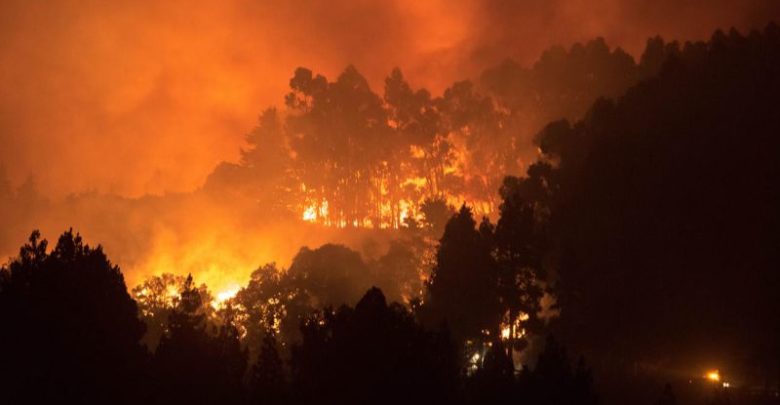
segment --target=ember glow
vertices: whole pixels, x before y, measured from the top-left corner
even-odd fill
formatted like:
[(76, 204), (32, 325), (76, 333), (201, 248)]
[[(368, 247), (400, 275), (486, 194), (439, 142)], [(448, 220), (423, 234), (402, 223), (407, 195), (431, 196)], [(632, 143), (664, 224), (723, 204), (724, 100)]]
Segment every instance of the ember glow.
[(721, 376), (719, 371), (717, 370), (711, 370), (706, 373), (705, 376), (706, 379), (713, 382), (720, 382), (721, 380)]
[(236, 285), (217, 293), (214, 302), (211, 304), (216, 308), (226, 305), (225, 304), (227, 300), (233, 299), (240, 290), (240, 286)]
[[(672, 12), (642, 13), (639, 6), (610, 7), (611, 2), (603, 1), (601, 7), (574, 6), (556, 0), (538, 8), (503, 9), (479, 2), (402, 1), (364, 2), (358, 7), (351, 1), (301, 3), (311, 13), (296, 13), (297, 6), (235, 1), (206, 3), (201, 7), (191, 7), (185, 2), (106, 3), (75, 6), (65, 1), (32, 7), (25, 1), (5, 1), (0, 12), (5, 45), (0, 53), (3, 68), (0, 83), (7, 90), (0, 103), (7, 114), (2, 122), (0, 159), (16, 185), (32, 172), (47, 195), (94, 190), (131, 195), (193, 190), (203, 182), (217, 160), (236, 159), (243, 135), (251, 126), (260, 106), (274, 104), (284, 95), (291, 70), (300, 65), (311, 65), (333, 75), (351, 62), (367, 73), (376, 88), (393, 65), (402, 66), (416, 84), (440, 91), (455, 80), (471, 76), (486, 67), (471, 55), (488, 53), (491, 65), (510, 55), (530, 64), (549, 46), (588, 40), (598, 35), (639, 54), (647, 37), (658, 34), (673, 38), (705, 38), (717, 27), (757, 25), (756, 16), (763, 15), (738, 2), (717, 2), (724, 8), (692, 6), (675, 12), (680, 18), (671, 22), (663, 16)], [(31, 147), (37, 144), (36, 152), (52, 164), (37, 166)], [(189, 147), (182, 149), (177, 134), (187, 134)], [(628, 18), (629, 31), (615, 22)], [(666, 1), (662, 8), (675, 9), (675, 2)], [(320, 20), (338, 19), (342, 24), (327, 24)], [(70, 142), (41, 142), (68, 138)], [(126, 153), (105, 153), (116, 148)], [(498, 40), (506, 49), (495, 48)]]
[[(553, 0), (540, 7), (512, 7), (474, 0), (462, 2), (396, 0), (385, 2), (306, 2), (294, 5), (236, 1), (206, 2), (197, 8), (182, 2), (76, 4), (61, 2), (33, 5), (23, 1), (5, 1), (0, 6), (0, 34), (5, 45), (0, 50), (0, 112), (0, 166), (14, 188), (22, 185), (31, 174), (36, 188), (63, 211), (52, 215), (38, 214), (0, 235), (0, 252), (5, 257), (15, 253), (15, 242), (34, 226), (53, 232), (71, 225), (101, 241), (120, 257), (132, 280), (170, 268), (170, 259), (156, 254), (167, 245), (156, 245), (160, 227), (153, 212), (139, 212), (123, 238), (106, 229), (107, 218), (58, 206), (63, 196), (88, 192), (121, 197), (161, 196), (200, 189), (219, 161), (237, 161), (246, 135), (262, 106), (281, 104), (293, 69), (305, 64), (334, 78), (350, 62), (363, 72), (376, 92), (393, 66), (400, 66), (414, 85), (439, 94), (455, 80), (474, 78), (484, 69), (510, 56), (529, 66), (545, 49), (603, 36), (611, 45), (624, 47), (637, 57), (650, 35), (691, 39), (706, 38), (716, 27), (759, 27), (772, 12), (771, 6), (722, 1), (681, 8), (671, 1), (657, 2), (659, 10), (649, 14), (635, 1), (619, 6), (608, 0), (586, 7)], [(308, 222), (344, 226), (396, 227), (410, 217), (419, 218), (419, 198), (399, 198), (396, 205), (380, 203), (381, 218), (337, 219), (327, 199), (299, 201), (298, 216)], [(467, 201), (482, 215), (496, 210), (495, 200), (458, 192), (444, 196), (453, 207)], [(465, 173), (468, 181), (485, 182), (470, 171), (483, 165), (460, 155), (443, 173)], [(400, 187), (426, 188), (426, 179), (410, 175)], [(293, 248), (266, 257), (279, 261), (289, 260)], [(210, 211), (199, 209), (182, 214), (209, 217)], [(414, 157), (423, 158), (427, 151), (415, 145)], [(240, 262), (254, 267), (260, 258)], [(195, 266), (185, 266), (187, 271), (202, 272)], [(190, 264), (204, 255), (194, 252)], [(533, 151), (530, 139), (524, 145)]]
[[(569, 370), (546, 387), (582, 387), (601, 377), (613, 384), (626, 376), (669, 382), (659, 403), (674, 403), (680, 381), (717, 395), (759, 391), (768, 397), (778, 393), (777, 353), (776, 300), (766, 292), (777, 290), (776, 244), (770, 243), (777, 220), (775, 194), (776, 126), (780, 49), (780, 2), (773, 0), (596, 0), (587, 2), (564, 0), (348, 0), (279, 2), (238, 0), (98, 1), (0, 1), (0, 258), (0, 306), (0, 314), (25, 327), (28, 318), (45, 326), (49, 315), (31, 301), (48, 291), (62, 324), (82, 326), (117, 317), (98, 314), (85, 322), (68, 320), (71, 301), (78, 310), (94, 307), (85, 286), (122, 293), (115, 296), (129, 342), (141, 341), (151, 358), (131, 364), (153, 364), (160, 376), (175, 369), (176, 356), (200, 349), (171, 350), (170, 341), (181, 331), (204, 334), (190, 342), (225, 344), (208, 355), (235, 357), (234, 371), (261, 361), (284, 370), (272, 376), (317, 391), (344, 383), (305, 373), (344, 360), (345, 377), (367, 360), (348, 351), (329, 358), (328, 351), (394, 335), (411, 354), (399, 359), (424, 369), (444, 386), (470, 391), (500, 374), (505, 389), (534, 397), (531, 381), (542, 381), (546, 370)], [(58, 291), (58, 271), (73, 279), (94, 266), (105, 274)], [(46, 346), (20, 332), (7, 342), (0, 332), (0, 347)], [(244, 369), (237, 387), (267, 371), (260, 367)], [(742, 375), (762, 375), (765, 387), (752, 387)], [(11, 369), (44, 361), (21, 356)], [(556, 398), (559, 403), (593, 403), (597, 395), (580, 401)], [(373, 351), (381, 369), (388, 351)], [(350, 385), (370, 391), (371, 380)], [(479, 396), (448, 393), (478, 403)], [(114, 325), (96, 325), (101, 334)]]
[(508, 313), (500, 325), (500, 338), (505, 341), (516, 340), (520, 340), (526, 336), (526, 331), (523, 327), (523, 322), (529, 320), (529, 315), (524, 313), (519, 316), (515, 318), (511, 323), (508, 318), (509, 318)]

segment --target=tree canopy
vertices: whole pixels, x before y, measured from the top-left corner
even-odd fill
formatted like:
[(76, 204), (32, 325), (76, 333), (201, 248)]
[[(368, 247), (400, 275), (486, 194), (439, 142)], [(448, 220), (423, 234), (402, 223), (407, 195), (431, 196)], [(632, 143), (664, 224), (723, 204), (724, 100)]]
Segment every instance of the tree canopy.
[(83, 242), (81, 237), (69, 230), (61, 235), (53, 249), (49, 252), (47, 241), (35, 230), (25, 245), (21, 247), (18, 256), (0, 270), (0, 315), (3, 325), (0, 341), (2, 360), (0, 364), (0, 378), (3, 382), (3, 395), (12, 402), (23, 401), (124, 402), (131, 403), (138, 399), (136, 390), (142, 379), (142, 367), (145, 361), (145, 351), (139, 343), (145, 328), (139, 319), (136, 303), (129, 295), (119, 268), (108, 260), (100, 246), (93, 248)]

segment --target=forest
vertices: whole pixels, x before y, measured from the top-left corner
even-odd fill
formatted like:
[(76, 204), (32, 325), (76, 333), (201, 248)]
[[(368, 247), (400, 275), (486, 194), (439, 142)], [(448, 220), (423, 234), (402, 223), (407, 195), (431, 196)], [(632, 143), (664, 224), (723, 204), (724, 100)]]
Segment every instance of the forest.
[[(248, 201), (261, 222), (276, 217), (345, 232), (383, 232), (386, 248), (376, 253), (335, 242), (300, 248), (288, 265), (258, 262), (245, 283), (232, 292), (212, 291), (207, 283), (171, 268), (131, 285), (100, 244), (88, 245), (77, 230), (65, 230), (52, 245), (36, 230), (0, 271), (0, 395), (10, 403), (109, 403), (280, 404), (285, 403), (774, 404), (780, 392), (780, 279), (778, 257), (778, 158), (780, 151), (780, 26), (773, 24), (747, 33), (716, 31), (708, 41), (678, 43), (652, 37), (638, 62), (618, 48), (610, 49), (603, 39), (548, 50), (529, 68), (509, 60), (484, 71), (478, 80), (454, 82), (438, 98), (425, 89), (412, 89), (399, 68), (392, 69), (381, 94), (375, 93), (356, 67), (349, 66), (333, 81), (302, 66), (293, 73), (283, 108), (263, 110), (238, 163), (221, 162), (199, 192), (216, 201)], [(15, 188), (0, 180), (0, 206), (6, 214), (51, 208), (30, 185)], [(713, 383), (686, 366), (714, 360), (728, 381)], [(122, 208), (104, 215), (121, 216)]]
[(290, 91), (285, 98), (285, 111), (270, 108), (261, 114), (258, 125), (247, 137), (248, 147), (243, 151), (240, 164), (224, 163), (213, 172), (206, 185), (206, 189), (225, 187), (272, 201), (275, 209), (314, 222), (340, 227), (400, 228), (407, 219), (422, 219), (421, 207), (427, 201), (443, 200), (453, 206), (465, 201), (481, 216), (498, 212), (497, 191), (506, 175), (518, 176), (538, 155), (528, 140), (550, 120), (579, 118), (598, 97), (618, 97), (630, 86), (656, 73), (674, 46), (657, 37), (649, 41), (640, 63), (619, 48), (613, 50), (600, 38), (568, 48), (554, 47), (544, 52), (532, 68), (525, 68), (510, 60), (484, 71), (477, 83), (467, 80), (454, 83), (439, 97), (433, 97), (427, 89), (413, 89), (398, 67), (384, 80), (383, 94), (376, 94), (355, 66), (349, 66), (333, 81), (306, 68), (298, 68), (290, 82)]

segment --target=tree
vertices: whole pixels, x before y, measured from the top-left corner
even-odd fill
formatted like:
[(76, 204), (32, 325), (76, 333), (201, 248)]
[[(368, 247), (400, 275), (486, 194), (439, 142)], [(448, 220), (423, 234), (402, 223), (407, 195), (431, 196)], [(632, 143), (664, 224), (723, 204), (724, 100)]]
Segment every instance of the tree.
[(214, 379), (208, 383), (215, 389), (216, 397), (221, 403), (234, 404), (242, 404), (245, 397), (243, 381), (247, 366), (247, 351), (241, 343), (239, 331), (235, 324), (233, 307), (229, 303), (225, 310), (224, 320), (218, 331), (213, 343), (216, 351), (214, 363), (218, 369)]
[(267, 108), (259, 117), (257, 126), (245, 137), (249, 147), (241, 150), (241, 165), (247, 168), (252, 179), (250, 183), (254, 186), (251, 190), (251, 195), (265, 202), (265, 206), (270, 208), (275, 212), (286, 212), (297, 207), (293, 206), (299, 197), (298, 188), (294, 182), (291, 165), (290, 152), (282, 118), (276, 108)]
[(496, 292), (497, 280), (496, 264), (491, 255), (489, 244), (478, 231), (470, 209), (463, 205), (458, 213), (447, 223), (436, 257), (436, 264), (427, 283), (427, 293), (421, 315), (430, 323), (435, 324), (446, 320), (457, 343), (462, 344), (467, 340), (480, 338), (485, 330), (495, 336), (498, 332), (498, 325), (500, 317), (498, 300)]
[(420, 207), (420, 210), (423, 215), (424, 226), (430, 229), (430, 233), (436, 238), (440, 238), (448, 221), (452, 218), (455, 213), (454, 207), (448, 205), (446, 199), (442, 198), (429, 198), (424, 200)]
[(465, 403), (500, 403), (523, 402), (524, 398), (517, 396), (515, 372), (514, 364), (509, 352), (500, 339), (495, 338), (491, 340), (489, 348), (485, 352), (485, 357), (481, 367), (476, 370), (473, 375), (466, 377), (465, 388)]
[(446, 194), (462, 196), (464, 200), (481, 204), (477, 208), (484, 213), (493, 212), (495, 203), (495, 192), (502, 176), (507, 173), (517, 172), (514, 138), (502, 132), (502, 124), (505, 118), (503, 112), (497, 109), (492, 97), (481, 94), (469, 80), (455, 83), (445, 91), (443, 97), (437, 100), (437, 104), (442, 113), (444, 127), (457, 157), (455, 166), (446, 177)]
[(257, 170), (257, 174), (264, 174), (269, 177), (273, 178), (284, 173), (284, 169), (287, 161), (287, 152), (286, 143), (283, 130), (283, 123), (280, 118), (276, 108), (269, 108), (262, 112), (258, 119), (258, 125), (245, 137), (249, 147), (241, 150), (241, 161), (243, 165)]
[[(384, 100), (388, 111), (389, 125), (396, 134), (388, 161), (397, 172), (390, 172), (391, 198), (401, 198), (394, 195), (400, 192), (406, 200), (416, 203), (423, 197), (429, 198), (440, 195), (443, 191), (441, 187), (445, 168), (452, 159), (450, 145), (442, 126), (441, 115), (428, 91), (424, 89), (413, 90), (399, 69), (395, 68), (385, 80)], [(405, 182), (410, 178), (425, 178), (425, 186), (422, 190), (419, 184)]]
[(250, 384), (251, 397), (253, 403), (274, 404), (281, 404), (285, 403), (289, 400), (288, 381), (285, 374), (284, 365), (281, 357), (279, 353), (277, 342), (272, 333), (267, 333), (263, 339), (263, 344), (258, 356), (256, 364), (253, 366)]
[(0, 317), (3, 321), (3, 332), (0, 337), (3, 359), (0, 363), (0, 382), (5, 399), (13, 403), (59, 401), (82, 403), (134, 403), (142, 398), (143, 366), (147, 355), (139, 342), (144, 332), (144, 325), (138, 318), (137, 305), (128, 294), (120, 268), (109, 261), (100, 246), (93, 248), (83, 242), (81, 236), (70, 230), (63, 233), (52, 251), (47, 253), (48, 242), (35, 230), (16, 258), (0, 270)]
[(385, 292), (387, 297), (397, 302), (407, 302), (414, 297), (421, 296), (422, 280), (424, 273), (424, 265), (419, 248), (413, 241), (392, 240), (387, 252), (375, 262), (371, 266), (375, 275), (376, 284)]
[(344, 306), (334, 311), (329, 309), (315, 314), (301, 325), (303, 340), (294, 347), (292, 361), (293, 391), (300, 401), (307, 402), (316, 401), (326, 403), (397, 403), (405, 401), (440, 403), (447, 402), (454, 386), (456, 373), (454, 354), (445, 334), (426, 332), (403, 306), (396, 304), (387, 305), (383, 294), (377, 288), (371, 288), (354, 308)]
[[(146, 324), (146, 332), (142, 342), (151, 350), (155, 350), (160, 339), (164, 333), (171, 313), (178, 305), (180, 298), (180, 293), (188, 279), (184, 276), (164, 273), (158, 276), (151, 276), (142, 283), (131, 290), (131, 295), (137, 302), (141, 319)], [(212, 318), (214, 312), (211, 305), (212, 297), (205, 284), (201, 284), (197, 289), (200, 295), (201, 308), (197, 311), (206, 315), (207, 320)]]
[(575, 370), (573, 370), (565, 348), (558, 343), (552, 336), (548, 336), (545, 342), (544, 350), (540, 353), (535, 367), (531, 370), (526, 370), (520, 377), (520, 393), (529, 403), (540, 404), (571, 404), (594, 405), (598, 403), (598, 399), (593, 390), (591, 377), (589, 369), (585, 365), (584, 361), (581, 357)]
[(228, 316), (216, 336), (212, 336), (207, 330), (206, 316), (202, 311), (201, 294), (189, 275), (182, 288), (177, 307), (171, 312), (166, 332), (161, 339), (154, 356), (153, 362), (156, 379), (159, 383), (155, 398), (158, 403), (182, 402), (187, 403), (237, 403), (242, 399), (241, 381), (246, 365), (246, 354), (240, 347), (237, 330)]
[(306, 314), (314, 309), (311, 305), (309, 293), (292, 277), (283, 269), (278, 269), (275, 263), (269, 263), (252, 272), (249, 283), (237, 293), (235, 299), (236, 309), (239, 314), (239, 323), (246, 332), (244, 340), (252, 357), (258, 356), (267, 336), (271, 334), (285, 352), (291, 343), (299, 338), (299, 326), (300, 322)]
[(286, 103), (293, 113), (288, 119), (288, 127), (291, 131), (290, 146), (295, 155), (297, 174), (305, 189), (307, 199), (317, 207), (317, 212), (323, 213), (327, 210), (327, 219), (330, 224), (341, 226), (362, 226), (368, 223), (380, 224), (381, 212), (377, 211), (381, 204), (374, 204), (373, 196), (381, 196), (381, 183), (373, 181), (385, 161), (382, 152), (389, 150), (382, 147), (388, 138), (387, 118), (381, 100), (370, 88), (365, 78), (352, 66), (348, 66), (334, 82), (330, 82), (323, 76), (312, 77), (312, 72), (304, 68), (297, 69), (290, 83), (292, 92), (286, 97)]
[(295, 257), (287, 273), (291, 283), (298, 288), (309, 297), (311, 306), (316, 308), (355, 303), (360, 299), (362, 292), (373, 284), (373, 279), (369, 268), (363, 261), (360, 254), (344, 246), (331, 244), (327, 244), (313, 250), (305, 247), (301, 249)]
[(524, 342), (519, 330), (522, 318), (523, 327), (529, 332), (538, 331), (539, 326), (538, 317), (541, 310), (541, 298), (547, 287), (547, 271), (546, 260), (551, 254), (551, 246), (548, 233), (549, 201), (549, 191), (546, 187), (546, 182), (540, 180), (537, 172), (543, 167), (539, 165), (529, 169), (529, 177), (523, 178), (506, 177), (499, 192), (502, 198), (499, 217), (493, 236), (498, 269), (498, 293), (509, 330), (509, 336), (515, 349), (521, 349)]
[[(758, 357), (779, 357), (776, 289), (779, 285), (778, 262), (774, 242), (778, 221), (776, 193), (766, 193), (774, 188), (778, 166), (773, 162), (780, 147), (778, 137), (777, 105), (775, 100), (780, 91), (777, 66), (780, 59), (780, 30), (773, 24), (744, 36), (735, 31), (715, 33), (708, 42), (685, 43), (678, 52), (655, 40), (648, 47), (646, 63), (658, 65), (663, 53), (669, 53), (657, 76), (637, 84), (617, 101), (601, 100), (594, 103), (584, 118), (573, 124), (557, 121), (541, 132), (539, 146), (553, 169), (545, 176), (556, 189), (550, 210), (554, 242), (560, 249), (560, 303), (569, 312), (560, 321), (568, 341), (602, 352), (634, 358), (674, 357), (699, 347), (704, 340), (720, 350), (754, 348), (766, 352)], [(663, 332), (683, 328), (688, 332), (683, 337)]]

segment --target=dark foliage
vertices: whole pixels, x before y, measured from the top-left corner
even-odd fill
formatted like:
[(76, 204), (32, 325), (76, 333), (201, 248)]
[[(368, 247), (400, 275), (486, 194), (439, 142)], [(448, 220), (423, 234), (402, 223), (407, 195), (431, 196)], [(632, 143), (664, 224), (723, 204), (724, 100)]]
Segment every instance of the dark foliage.
[(153, 369), (155, 385), (154, 403), (215, 403), (236, 404), (241, 402), (244, 398), (242, 381), (246, 367), (246, 352), (242, 349), (237, 330), (229, 316), (216, 335), (209, 334), (206, 329), (205, 315), (201, 312), (201, 295), (189, 276), (183, 287), (178, 305), (170, 314), (166, 332), (160, 341), (153, 360)]
[(497, 274), (495, 261), (491, 254), (491, 242), (478, 231), (470, 209), (464, 205), (456, 215), (447, 223), (436, 257), (436, 264), (427, 285), (427, 298), (421, 310), (421, 316), (432, 326), (446, 321), (451, 329), (456, 342), (461, 345), (467, 340), (482, 337), (484, 329), (497, 335), (498, 324), (501, 318), (497, 290)]
[(135, 302), (129, 296), (120, 270), (107, 259), (101, 247), (93, 248), (83, 243), (79, 235), (69, 231), (62, 234), (53, 250), (47, 251), (47, 241), (35, 230), (16, 258), (0, 271), (0, 317), (2, 321), (0, 373), (0, 393), (10, 403), (34, 403), (57, 402), (84, 403), (131, 403), (139, 399), (138, 394), (144, 380), (142, 371), (147, 355), (139, 342), (144, 332), (144, 324), (139, 320)]
[(314, 306), (321, 307), (328, 305), (334, 306), (344, 303), (352, 303), (357, 302), (363, 292), (371, 286), (371, 275), (368, 267), (357, 252), (340, 245), (327, 244), (319, 248), (312, 250), (304, 247), (296, 256), (288, 271), (288, 276), (293, 279), (295, 284), (307, 292)]
[(288, 403), (290, 399), (289, 383), (282, 359), (278, 349), (278, 343), (272, 334), (267, 334), (263, 340), (263, 344), (255, 364), (252, 369), (250, 384), (249, 388), (251, 397), (251, 402), (258, 404), (279, 404)]
[[(780, 374), (780, 321), (777, 295), (780, 279), (777, 244), (780, 221), (777, 189), (780, 117), (780, 29), (775, 24), (747, 34), (716, 32), (708, 42), (666, 44), (657, 38), (650, 41), (643, 63), (661, 66), (659, 75), (639, 83), (617, 100), (600, 100), (593, 104), (583, 121), (557, 121), (548, 125), (537, 138), (545, 158), (529, 169), (527, 178), (510, 181), (543, 185), (546, 192), (532, 200), (550, 210), (549, 233), (559, 270), (559, 304), (564, 309), (557, 334), (603, 360), (604, 374), (625, 375), (630, 365), (699, 364), (714, 353), (731, 353), (720, 360), (744, 370), (762, 381), (777, 381)], [(618, 392), (629, 388), (631, 384), (613, 384)]]
[[(780, 358), (777, 290), (780, 286), (776, 242), (779, 229), (776, 158), (780, 152), (780, 109), (780, 29), (772, 24), (763, 31), (746, 35), (718, 32), (706, 43), (689, 43), (671, 53), (659, 76), (635, 86), (617, 101), (602, 100), (594, 104), (585, 119), (573, 125), (563, 122), (552, 123), (540, 136), (540, 146), (549, 160), (557, 162), (556, 168), (529, 174), (553, 189), (552, 220), (561, 252), (562, 305), (568, 309), (571, 331), (581, 343), (625, 356), (639, 350), (649, 357), (695, 351), (700, 342), (708, 342), (702, 351), (713, 351), (717, 348), (754, 348), (753, 356)], [(686, 329), (685, 337), (664, 332)]]
[(434, 333), (426, 331), (413, 319), (412, 314), (398, 304), (387, 305), (380, 290), (373, 288), (367, 292), (354, 308), (344, 306), (335, 311), (325, 310), (310, 317), (302, 326), (303, 341), (293, 349), (292, 365), (293, 393), (303, 403), (397, 403), (420, 402), (441, 403), (451, 400), (452, 388), (456, 386), (457, 368), (454, 349), (446, 333)]
[[(400, 225), (400, 200), (416, 191), (405, 190), (397, 171), (414, 173), (425, 180), (421, 229), (412, 217), (404, 231), (420, 235), (391, 244), (387, 254), (364, 261), (358, 253), (338, 244), (300, 250), (287, 271), (268, 265), (254, 272), (248, 285), (225, 307), (215, 311), (206, 288), (187, 279), (159, 276), (135, 290), (142, 310), (128, 294), (120, 268), (68, 230), (50, 252), (37, 231), (0, 272), (0, 400), (11, 403), (460, 403), (597, 404), (592, 373), (581, 357), (574, 366), (564, 348), (550, 336), (538, 356), (518, 371), (516, 355), (527, 347), (526, 336), (543, 331), (542, 296), (557, 296), (562, 317), (550, 327), (576, 351), (595, 357), (599, 378), (680, 356), (695, 361), (700, 353), (731, 352), (741, 356), (749, 375), (762, 382), (761, 399), (769, 401), (780, 370), (780, 331), (777, 188), (780, 123), (780, 28), (772, 24), (760, 33), (716, 32), (709, 42), (679, 44), (651, 38), (639, 65), (598, 40), (566, 50), (553, 48), (530, 70), (508, 63), (483, 75), (483, 90), (468, 82), (456, 83), (435, 100), (425, 90), (413, 91), (396, 69), (387, 80), (384, 99), (373, 93), (357, 70), (350, 66), (334, 83), (306, 69), (297, 69), (286, 104), (295, 113), (283, 126), (274, 109), (264, 113), (239, 166), (221, 166), (208, 190), (227, 199), (219, 179), (273, 170), (275, 177), (247, 187), (287, 193), (287, 175), (304, 178), (303, 197), (321, 212), (329, 205), (335, 226)], [(506, 135), (524, 115), (555, 111), (555, 118), (576, 116), (589, 105), (585, 118), (572, 124), (565, 119), (549, 123), (536, 139), (543, 156), (521, 177), (507, 177), (501, 185), (498, 222), (477, 221), (466, 204), (453, 214), (441, 192), (496, 188), (495, 175), (515, 169), (514, 137)], [(394, 298), (410, 298), (419, 291), (420, 241), (443, 230), (423, 295), (408, 307), (387, 302), (379, 284)], [(613, 380), (606, 401), (635, 403), (636, 398), (668, 405), (678, 402), (670, 385), (643, 396), (612, 394), (625, 389)], [(467, 147), (466, 174), (455, 180), (449, 165), (456, 142)], [(34, 201), (23, 188), (14, 191), (0, 180), (0, 199), (18, 204)], [(709, 385), (706, 399), (714, 403), (738, 402), (725, 385)], [(147, 321), (159, 342), (152, 357), (141, 343), (145, 327)], [(264, 162), (256, 146), (266, 144), (282, 156), (291, 148), (296, 154)], [(641, 79), (619, 99), (591, 102), (597, 94), (615, 97)], [(383, 197), (394, 218), (382, 218)], [(168, 301), (171, 286), (180, 288), (178, 297)], [(491, 144), (489, 135), (501, 132), (501, 140)], [(287, 158), (302, 159), (294, 169)], [(249, 351), (257, 362), (248, 369)]]

